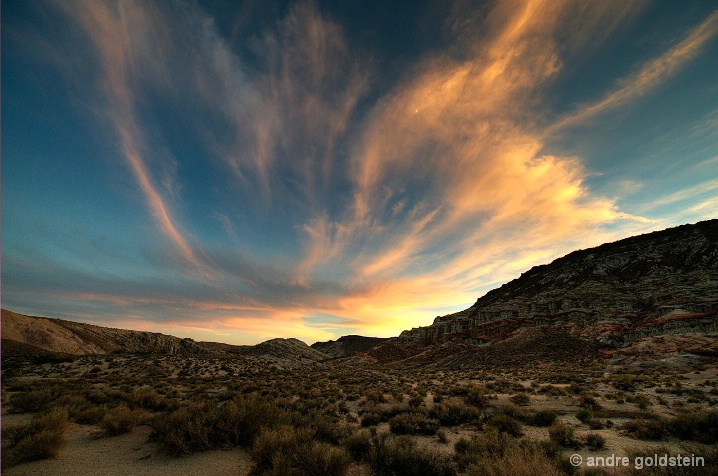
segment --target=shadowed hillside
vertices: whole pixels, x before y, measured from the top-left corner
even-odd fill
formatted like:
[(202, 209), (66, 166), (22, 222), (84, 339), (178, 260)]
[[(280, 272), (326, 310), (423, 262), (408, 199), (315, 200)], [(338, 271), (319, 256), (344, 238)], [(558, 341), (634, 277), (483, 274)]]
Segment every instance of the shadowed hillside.
[(493, 354), (510, 358), (519, 352), (527, 353), (514, 348), (515, 337), (527, 333), (540, 348), (542, 341), (566, 333), (585, 343), (578, 346), (594, 349), (594, 355), (619, 358), (638, 357), (644, 359), (657, 358), (665, 354), (680, 355), (718, 356), (715, 336), (718, 332), (718, 220), (710, 220), (634, 237), (571, 253), (548, 264), (534, 267), (516, 279), (488, 293), (465, 311), (435, 318), (433, 325), (404, 331), (398, 338), (369, 350), (368, 354), (379, 361), (422, 361), (428, 364), (447, 362), (475, 365), (483, 360), (477, 356), (486, 354), (486, 359), (494, 360)]
[(330, 357), (296, 339), (274, 339), (252, 346), (239, 346), (219, 343), (197, 342), (192, 339), (175, 337), (158, 333), (117, 329), (58, 319), (28, 316), (2, 309), (2, 344), (3, 358), (51, 356), (55, 357), (119, 353), (135, 354), (142, 353), (175, 354), (180, 355), (233, 354), (291, 361), (322, 361)]
[(317, 342), (311, 345), (311, 347), (333, 357), (345, 357), (369, 350), (371, 348), (386, 341), (387, 338), (369, 337), (354, 335), (343, 336), (336, 340), (332, 340), (324, 342)]

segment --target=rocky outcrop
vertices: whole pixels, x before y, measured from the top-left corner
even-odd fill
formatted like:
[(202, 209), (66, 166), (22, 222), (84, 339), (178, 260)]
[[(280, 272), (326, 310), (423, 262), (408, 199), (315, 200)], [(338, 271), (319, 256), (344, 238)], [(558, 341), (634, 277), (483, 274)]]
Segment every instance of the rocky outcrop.
[(718, 335), (718, 220), (710, 220), (626, 239), (585, 250), (576, 251), (549, 264), (535, 267), (514, 280), (478, 299), (474, 305), (464, 311), (436, 318), (432, 325), (403, 331), (393, 344), (407, 346), (425, 346), (438, 345), (457, 339), (474, 344), (497, 342), (527, 328), (560, 331), (616, 348), (629, 345), (640, 338), (668, 334)]
[(100, 353), (106, 353), (105, 349), (96, 343), (90, 342), (71, 330), (61, 325), (55, 320), (24, 315), (3, 309), (2, 314), (2, 349), (4, 354), (11, 353), (22, 353), (39, 354), (44, 352), (69, 355), (78, 355)]
[(101, 354), (126, 352), (133, 353), (200, 354), (211, 352), (192, 339), (184, 339), (157, 333), (110, 328), (63, 320), (28, 316), (2, 309), (2, 335), (3, 355), (6, 356), (10, 353), (38, 355), (43, 354), (74, 355)]
[(319, 361), (328, 360), (329, 356), (317, 350), (312, 348), (305, 343), (297, 339), (293, 338), (284, 339), (282, 338), (275, 338), (253, 346), (247, 346), (247, 354), (252, 355), (287, 360), (300, 360)]
[(156, 333), (111, 328), (58, 319), (28, 316), (2, 309), (2, 345), (3, 357), (70, 356), (116, 353), (151, 353), (195, 355), (199, 354), (236, 355), (258, 357), (264, 360), (303, 363), (319, 362), (330, 359), (330, 356), (310, 347), (299, 339), (272, 339), (253, 346), (242, 346), (209, 342), (197, 342), (188, 338), (182, 338)]
[(373, 347), (386, 341), (387, 338), (369, 337), (354, 335), (343, 336), (336, 340), (332, 340), (324, 342), (317, 342), (311, 345), (311, 347), (332, 357), (336, 358), (347, 357), (362, 352), (366, 351)]

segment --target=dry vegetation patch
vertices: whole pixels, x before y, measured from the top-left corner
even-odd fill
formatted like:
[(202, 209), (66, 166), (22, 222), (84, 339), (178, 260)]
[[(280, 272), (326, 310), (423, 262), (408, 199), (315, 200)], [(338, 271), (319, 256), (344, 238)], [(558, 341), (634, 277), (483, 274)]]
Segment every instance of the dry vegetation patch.
[(698, 372), (644, 370), (607, 366), (600, 372), (592, 365), (584, 368), (574, 365), (541, 366), (534, 372), (523, 366), (502, 370), (403, 368), (366, 365), (360, 367), (344, 361), (291, 363), (250, 356), (179, 356), (153, 354), (90, 356), (56, 361), (16, 363), (3, 376), (3, 412), (32, 416), (26, 423), (3, 428), (3, 463), (7, 468), (43, 458), (62, 458), (67, 424), (75, 423), (111, 438), (144, 427), (154, 451), (179, 457), (199, 452), (241, 447), (251, 451), (255, 474), (341, 474), (364, 471), (379, 475), (573, 474), (566, 457), (573, 452), (603, 454), (607, 452), (626, 454), (650, 448), (658, 442), (675, 451), (684, 442), (713, 455), (718, 444), (718, 411), (711, 409), (718, 401), (718, 373), (709, 365)]

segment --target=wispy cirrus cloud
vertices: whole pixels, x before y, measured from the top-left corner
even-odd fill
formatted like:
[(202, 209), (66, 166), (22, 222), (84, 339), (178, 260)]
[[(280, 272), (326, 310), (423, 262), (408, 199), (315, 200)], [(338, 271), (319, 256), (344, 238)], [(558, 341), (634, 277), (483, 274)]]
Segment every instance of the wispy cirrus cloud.
[[(312, 2), (297, 2), (275, 24), (243, 45), (233, 44), (241, 35), (226, 36), (199, 3), (65, 2), (62, 10), (83, 28), (96, 52), (103, 99), (93, 107), (106, 115), (118, 139), (116, 144), (134, 178), (158, 232), (182, 258), (180, 266), (163, 254), (153, 263), (171, 270), (164, 281), (123, 282), (112, 292), (106, 280), (94, 288), (85, 275), (72, 275), (79, 289), (57, 288), (54, 297), (65, 303), (82, 302), (81, 313), (91, 317), (104, 307), (108, 319), (137, 326), (137, 315), (145, 316), (147, 329), (242, 334), (234, 341), (293, 335), (310, 340), (331, 338), (343, 329), (387, 336), (474, 301), (480, 294), (536, 264), (546, 262), (569, 251), (658, 226), (620, 209), (617, 198), (599, 195), (587, 184), (593, 172), (584, 157), (547, 152), (547, 136), (636, 101), (694, 58), (718, 30), (718, 12), (711, 15), (674, 46), (622, 80), (605, 96), (557, 119), (550, 116), (546, 91), (575, 56), (586, 53), (641, 7), (620, 1), (595, 2), (499, 0), (477, 11), (469, 2), (457, 2), (446, 33), (453, 41), (449, 50), (424, 53), (398, 77), (375, 82), (371, 53), (350, 42), (342, 27)], [(152, 101), (159, 98), (173, 114), (170, 121), (199, 145), (186, 157), (164, 152), (169, 143), (163, 118), (152, 116)], [(207, 232), (203, 214), (208, 214), (219, 236)], [(193, 202), (181, 193), (198, 182)], [(696, 206), (701, 213), (715, 205), (709, 198)], [(682, 199), (683, 194), (664, 198), (668, 204)]]
[[(372, 315), (381, 316), (381, 327), (397, 329), (418, 316), (410, 303), (422, 302), (425, 307), (440, 308), (448, 303), (472, 302), (478, 293), (536, 263), (543, 262), (586, 242), (597, 244), (612, 237), (601, 226), (621, 220), (637, 218), (621, 212), (613, 200), (593, 194), (584, 182), (588, 174), (578, 157), (542, 156), (542, 133), (531, 112), (541, 99), (542, 87), (561, 71), (561, 50), (554, 38), (562, 33), (563, 20), (574, 13), (570, 4), (516, 3), (501, 2), (489, 16), (490, 29), (485, 38), (475, 39), (460, 60), (440, 55), (427, 58), (415, 68), (415, 74), (397, 86), (370, 113), (354, 149), (350, 171), (353, 184), (353, 200), (339, 220), (320, 219), (321, 226), (310, 229), (316, 265), (327, 266), (326, 257), (352, 253), (357, 256), (347, 264), (348, 280), (368, 285), (341, 299), (340, 313), (362, 313), (362, 323), (374, 321)], [(608, 22), (611, 18), (604, 14), (595, 16)]]
[(718, 34), (718, 9), (698, 25), (691, 29), (685, 37), (677, 44), (661, 55), (649, 61), (643, 65), (634, 73), (618, 81), (617, 87), (608, 93), (597, 102), (584, 105), (574, 112), (556, 122), (548, 129), (548, 133), (554, 133), (568, 127), (583, 123), (593, 117), (608, 111), (628, 104), (646, 94), (669, 79), (696, 56), (706, 44)]
[[(162, 64), (145, 49), (150, 43), (155, 50), (153, 54), (160, 56), (166, 40), (163, 36), (167, 27), (164, 23), (162, 15), (148, 4), (134, 4), (130, 2), (119, 2), (111, 5), (103, 2), (84, 1), (80, 2), (61, 3), (64, 11), (75, 18), (89, 36), (97, 51), (102, 71), (102, 80), (107, 100), (104, 112), (114, 127), (119, 140), (121, 150), (145, 198), (147, 206), (160, 229), (173, 244), (185, 260), (194, 266), (199, 265), (199, 261), (171, 215), (169, 206), (152, 176), (144, 156), (148, 148), (142, 126), (137, 116), (135, 103), (138, 99), (135, 89), (144, 78), (147, 68), (162, 68)], [(158, 73), (168, 76), (168, 71)]]

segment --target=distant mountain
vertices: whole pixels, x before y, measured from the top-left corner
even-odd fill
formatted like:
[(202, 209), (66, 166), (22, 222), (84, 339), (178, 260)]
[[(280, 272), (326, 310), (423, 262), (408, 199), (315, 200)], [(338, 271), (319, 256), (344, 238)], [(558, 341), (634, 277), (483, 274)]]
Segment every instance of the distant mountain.
[[(619, 358), (641, 355), (646, 359), (664, 353), (718, 356), (718, 220), (710, 220), (634, 237), (571, 253), (548, 264), (534, 267), (516, 279), (488, 293), (464, 311), (436, 318), (432, 325), (404, 331), (400, 336), (369, 350), (367, 355), (382, 362), (396, 361), (456, 362), (456, 354), (465, 351), (477, 355), (498, 351), (500, 343), (505, 347), (527, 339), (534, 339), (536, 344), (559, 335), (572, 337), (574, 346), (595, 349), (604, 348), (603, 354)], [(476, 357), (467, 360), (476, 363)]]
[(579, 362), (598, 358), (634, 361), (677, 359), (718, 358), (718, 220), (710, 220), (634, 237), (571, 253), (548, 264), (534, 267), (516, 279), (488, 293), (464, 311), (436, 318), (432, 325), (404, 331), (397, 338), (383, 339), (351, 335), (309, 346), (296, 339), (273, 339), (254, 346), (240, 346), (183, 339), (162, 334), (109, 328), (58, 319), (27, 316), (2, 309), (2, 356), (79, 355), (112, 353), (233, 354), (304, 365), (339, 357), (399, 365), (421, 365), (471, 367), (486, 365), (528, 364), (550, 360)]
[(331, 340), (324, 342), (317, 342), (311, 345), (311, 347), (332, 357), (338, 358), (350, 356), (362, 352), (366, 351), (373, 347), (386, 341), (388, 338), (369, 337), (354, 335), (343, 336), (336, 340)]
[(261, 356), (269, 358), (296, 360), (322, 361), (328, 359), (329, 356), (317, 350), (312, 348), (305, 343), (297, 339), (293, 338), (284, 339), (280, 338), (275, 338), (253, 346), (242, 346), (243, 350), (237, 353), (248, 355)]
[(58, 319), (28, 316), (2, 309), (2, 349), (4, 356), (14, 353), (36, 355), (50, 354), (63, 355), (79, 355), (127, 352), (132, 353), (158, 352), (170, 354), (201, 354), (211, 352), (192, 339), (184, 339), (157, 333), (110, 328)]
[(2, 309), (2, 357), (72, 356), (117, 353), (207, 354), (230, 354), (259, 357), (270, 360), (277, 360), (313, 362), (328, 360), (330, 356), (311, 348), (302, 341), (295, 339), (272, 339), (254, 346), (244, 346), (207, 342), (198, 342), (188, 338), (180, 338), (158, 333), (117, 329), (58, 319), (28, 316)]

